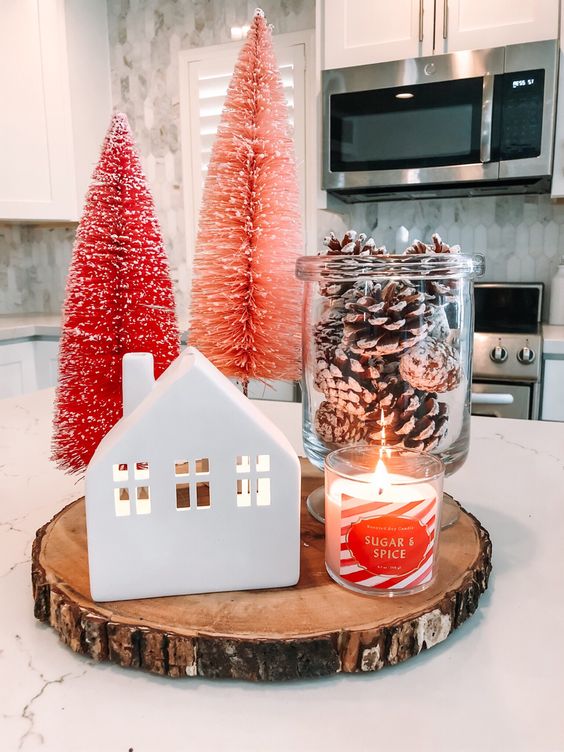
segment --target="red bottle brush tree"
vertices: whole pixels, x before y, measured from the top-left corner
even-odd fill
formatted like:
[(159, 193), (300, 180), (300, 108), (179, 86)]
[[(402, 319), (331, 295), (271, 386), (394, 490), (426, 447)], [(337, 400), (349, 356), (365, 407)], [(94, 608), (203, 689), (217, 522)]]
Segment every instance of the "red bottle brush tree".
[(295, 262), (303, 245), (293, 142), (289, 132), (288, 112), (279, 71), (273, 50), (271, 32), (262, 12), (258, 9), (236, 64), (212, 152), (203, 194), (195, 252), (190, 335), (190, 343), (197, 347), (225, 374), (242, 380), (245, 387), (249, 379), (297, 379), (300, 372), (300, 326), (302, 285), (294, 277)]
[(175, 314), (173, 290), (167, 259), (153, 203), (140, 163), (126, 116), (115, 114), (104, 142), (100, 159), (94, 173), (77, 233), (67, 284), (60, 352), (59, 378), (54, 419), (53, 458), (60, 467), (70, 472), (80, 472), (86, 467), (101, 439), (122, 415), (121, 376), (122, 356), (129, 351), (152, 352), (158, 377), (179, 353), (179, 335)]

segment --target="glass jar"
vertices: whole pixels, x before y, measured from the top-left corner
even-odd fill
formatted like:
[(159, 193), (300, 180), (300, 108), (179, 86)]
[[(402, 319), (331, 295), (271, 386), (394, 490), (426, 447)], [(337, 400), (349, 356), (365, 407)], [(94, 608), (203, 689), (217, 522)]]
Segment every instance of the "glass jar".
[(444, 462), (446, 475), (451, 474), (464, 463), (469, 448), (473, 315), (473, 279), (483, 273), (484, 259), (481, 255), (469, 256), (454, 252), (429, 252), (425, 249), (410, 255), (346, 255), (340, 253), (301, 257), (297, 263), (297, 277), (306, 282), (303, 315), (303, 442), (308, 459), (321, 470), (326, 455), (337, 448), (357, 443), (383, 445), (435, 454)]

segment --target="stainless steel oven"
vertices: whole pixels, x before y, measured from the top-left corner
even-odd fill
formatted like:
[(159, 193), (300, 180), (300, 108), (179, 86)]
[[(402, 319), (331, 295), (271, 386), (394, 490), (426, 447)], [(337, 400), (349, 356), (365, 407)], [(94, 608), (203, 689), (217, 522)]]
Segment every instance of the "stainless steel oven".
[(519, 385), (508, 383), (472, 382), (472, 398), (471, 411), (473, 415), (479, 415), (489, 417), (527, 419), (531, 418), (532, 402), (533, 398), (531, 385)]
[(347, 202), (426, 194), (461, 195), (479, 192), (516, 192), (549, 190), (552, 165), (555, 116), (558, 43), (554, 40), (325, 71), (323, 71), (323, 187)]
[(543, 287), (542, 283), (477, 283), (474, 288), (475, 302), (475, 324), (472, 391), (472, 413), (485, 416), (530, 419), (538, 419), (539, 409), (542, 351), (541, 315)]

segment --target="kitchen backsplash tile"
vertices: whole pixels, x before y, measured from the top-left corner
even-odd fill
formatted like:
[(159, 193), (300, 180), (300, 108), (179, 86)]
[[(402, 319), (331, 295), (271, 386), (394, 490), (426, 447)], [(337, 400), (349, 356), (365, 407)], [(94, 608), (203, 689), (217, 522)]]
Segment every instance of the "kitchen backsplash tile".
[[(257, 5), (256, 0), (214, 0), (183, 2), (172, 0), (108, 0), (113, 106), (127, 114), (141, 153), (149, 184), (154, 196), (172, 271), (179, 315), (185, 314), (188, 303), (186, 252), (180, 142), (180, 117), (178, 67), (179, 50), (231, 42), (230, 28), (248, 23)], [(286, 33), (315, 28), (315, 0), (265, 0), (260, 4), (276, 33)]]
[(0, 224), (0, 314), (35, 313), (59, 313), (64, 297), (66, 278), (74, 240), (75, 226), (60, 226), (5, 224)]
[[(112, 76), (113, 107), (127, 114), (142, 156), (142, 160), (155, 201), (171, 266), (179, 317), (185, 317), (188, 297), (186, 268), (179, 121), (178, 52), (182, 49), (230, 42), (230, 28), (248, 23), (257, 5), (256, 0), (185, 0), (107, 0)], [(47, 227), (39, 225), (0, 225), (0, 313), (59, 312), (64, 298), (64, 288), (74, 237), (74, 227)], [(315, 0), (264, 0), (260, 4), (278, 34), (314, 28), (315, 22)]]
[(550, 196), (515, 195), (511, 196), (396, 201), (342, 206), (344, 214), (341, 220), (349, 223), (351, 227), (372, 234), (377, 244), (385, 244), (390, 251), (400, 250), (415, 239), (429, 240), (435, 230), (450, 244), (460, 244), (465, 253), (481, 252), (486, 256), (486, 271), (483, 281), (498, 281), (519, 282), (539, 281), (545, 283), (545, 311), (548, 311), (549, 283), (558, 265), (560, 256), (564, 254), (564, 203), (550, 201)]
[[(170, 260), (180, 316), (184, 315), (188, 298), (185, 250), (181, 157), (179, 139), (179, 87), (177, 62), (179, 49), (230, 42), (230, 28), (248, 22), (256, 5), (248, 0), (215, 0), (183, 2), (172, 0), (108, 0), (113, 96), (115, 109), (125, 111), (130, 119), (157, 208)], [(386, 244), (390, 249), (403, 248), (416, 237), (427, 240), (435, 229), (450, 243), (460, 243), (466, 252), (483, 251), (487, 259), (486, 279), (504, 281), (549, 281), (564, 250), (564, 204), (550, 202), (549, 196), (508, 196), (387, 202), (351, 205), (329, 202), (330, 210), (317, 212), (319, 244), (330, 229), (340, 233), (351, 227), (371, 232), (377, 242)], [(59, 312), (62, 303), (75, 226), (0, 225), (0, 313)], [(264, 0), (262, 7), (278, 33), (314, 28), (315, 0)]]

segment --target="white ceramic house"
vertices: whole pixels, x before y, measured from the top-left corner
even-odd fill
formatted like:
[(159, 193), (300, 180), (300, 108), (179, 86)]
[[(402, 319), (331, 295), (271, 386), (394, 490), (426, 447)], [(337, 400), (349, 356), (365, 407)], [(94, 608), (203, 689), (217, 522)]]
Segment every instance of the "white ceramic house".
[(155, 382), (151, 354), (131, 353), (123, 358), (123, 386), (124, 416), (100, 442), (86, 473), (86, 508), (91, 595), (94, 600), (103, 601), (232, 590), (291, 586), (299, 577), (300, 468), (298, 458), (284, 435), (196, 349), (188, 347)]

